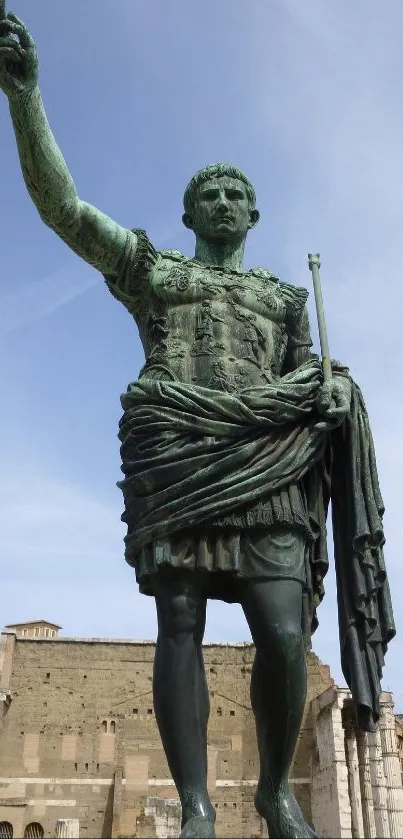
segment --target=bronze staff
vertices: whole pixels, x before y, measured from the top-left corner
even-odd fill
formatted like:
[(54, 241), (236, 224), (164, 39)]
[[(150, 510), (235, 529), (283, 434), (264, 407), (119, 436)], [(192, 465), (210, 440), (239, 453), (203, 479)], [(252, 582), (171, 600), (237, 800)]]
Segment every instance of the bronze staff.
[(319, 334), (322, 358), (322, 365), (324, 382), (332, 380), (332, 372), (327, 333), (323, 302), (321, 283), (319, 271), (320, 265), (320, 254), (312, 254), (308, 254), (309, 266), (312, 273)]

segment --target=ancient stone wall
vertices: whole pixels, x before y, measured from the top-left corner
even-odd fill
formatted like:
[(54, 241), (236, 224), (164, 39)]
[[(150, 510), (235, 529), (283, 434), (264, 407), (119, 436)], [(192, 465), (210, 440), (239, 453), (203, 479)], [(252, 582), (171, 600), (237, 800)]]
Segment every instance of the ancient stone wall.
[[(103, 836), (140, 837), (177, 835), (180, 815), (175, 791), (161, 745), (153, 710), (152, 683), (153, 643), (94, 639), (42, 638), (23, 638), (9, 632), (3, 636), (4, 663), (2, 679), (3, 725), (0, 736), (0, 820), (13, 824), (15, 836), (22, 836), (26, 825), (33, 822), (42, 825), (45, 836), (53, 836), (57, 819), (79, 819), (81, 837)], [(208, 644), (204, 650), (211, 700), (209, 732), (209, 787), (217, 812), (217, 834), (221, 837), (237, 836), (254, 837), (267, 835), (265, 826), (253, 808), (253, 798), (258, 772), (258, 764), (253, 717), (250, 706), (249, 685), (254, 648), (250, 644)], [(311, 653), (308, 658), (309, 696), (292, 772), (292, 783), (305, 814), (311, 821), (311, 760), (315, 742), (312, 700), (333, 685), (329, 670)]]

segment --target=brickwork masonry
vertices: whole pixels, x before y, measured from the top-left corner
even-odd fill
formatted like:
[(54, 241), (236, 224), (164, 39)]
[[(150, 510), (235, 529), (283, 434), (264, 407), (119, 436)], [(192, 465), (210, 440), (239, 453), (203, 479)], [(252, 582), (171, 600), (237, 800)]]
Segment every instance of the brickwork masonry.
[[(114, 639), (46, 638), (22, 637), (9, 630), (2, 635), (3, 664), (0, 691), (0, 822), (13, 824), (14, 837), (23, 836), (28, 823), (41, 826), (45, 837), (55, 836), (56, 821), (79, 823), (79, 837), (152, 837), (177, 835), (180, 815), (176, 794), (163, 751), (154, 715), (152, 689), (153, 642), (119, 641)], [(222, 837), (267, 837), (266, 826), (254, 810), (253, 799), (258, 772), (258, 760), (253, 716), (249, 698), (249, 684), (254, 652), (252, 644), (205, 644), (204, 653), (211, 700), (208, 758), (208, 784), (217, 812), (217, 836)], [(329, 669), (312, 653), (308, 653), (308, 698), (290, 779), (305, 816), (311, 821), (316, 810), (312, 803), (312, 757), (318, 749), (314, 700), (335, 687)]]

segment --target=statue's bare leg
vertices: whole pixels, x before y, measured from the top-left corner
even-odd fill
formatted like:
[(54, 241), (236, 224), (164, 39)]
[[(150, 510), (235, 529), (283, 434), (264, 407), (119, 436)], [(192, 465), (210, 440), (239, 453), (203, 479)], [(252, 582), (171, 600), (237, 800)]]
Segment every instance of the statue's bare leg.
[(306, 696), (306, 660), (301, 628), (302, 591), (300, 583), (293, 580), (249, 581), (245, 590), (242, 605), (256, 648), (256, 652), (251, 681), (251, 700), (256, 722), (257, 736), (260, 759), (260, 776), (255, 801), (258, 812), (266, 819), (270, 837), (284, 837), (288, 839), (305, 839), (316, 835), (307, 824), (288, 784), (288, 776), (302, 719)]
[(155, 713), (166, 756), (182, 805), (182, 837), (214, 837), (215, 812), (207, 792), (207, 728), (210, 706), (202, 649), (206, 615), (206, 599), (190, 574), (175, 571), (170, 574), (158, 575), (153, 589), (156, 599), (158, 622), (158, 635), (155, 654), (153, 687)]

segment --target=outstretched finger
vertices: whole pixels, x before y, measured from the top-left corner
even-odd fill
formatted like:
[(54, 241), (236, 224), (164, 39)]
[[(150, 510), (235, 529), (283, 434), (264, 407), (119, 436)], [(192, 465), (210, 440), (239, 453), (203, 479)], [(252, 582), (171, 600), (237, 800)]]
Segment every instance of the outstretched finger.
[(347, 412), (345, 408), (343, 407), (336, 407), (332, 409), (329, 409), (326, 413), (326, 419), (329, 419), (330, 421), (345, 417)]
[(21, 54), (16, 54), (16, 50), (6, 47), (2, 47), (0, 42), (0, 63), (3, 64), (9, 61), (15, 62), (17, 64), (21, 62), (24, 56), (20, 55)]
[(315, 430), (326, 431), (330, 432), (332, 430), (331, 425), (329, 422), (323, 422), (323, 421), (315, 424)]
[(348, 401), (345, 394), (343, 390), (338, 391), (334, 392), (333, 396), (335, 404), (337, 408), (341, 408), (344, 410), (348, 410), (349, 404), (348, 406)]
[(27, 53), (13, 37), (8, 35), (2, 37), (0, 32), (0, 48), (10, 50), (10, 52), (14, 54), (17, 53), (20, 57), (24, 57)]
[(321, 402), (330, 402), (332, 398), (332, 388), (330, 385), (326, 384), (320, 388), (317, 396), (317, 400)]
[(7, 34), (12, 33), (16, 34), (18, 30), (22, 28), (21, 24), (15, 22), (8, 17), (3, 17), (5, 18), (0, 18), (0, 31)]
[(34, 42), (28, 30), (22, 20), (17, 17), (14, 13), (10, 12), (7, 16), (7, 18), (11, 23), (15, 24), (17, 33), (20, 39), (21, 44), (26, 50), (34, 46)]

